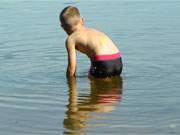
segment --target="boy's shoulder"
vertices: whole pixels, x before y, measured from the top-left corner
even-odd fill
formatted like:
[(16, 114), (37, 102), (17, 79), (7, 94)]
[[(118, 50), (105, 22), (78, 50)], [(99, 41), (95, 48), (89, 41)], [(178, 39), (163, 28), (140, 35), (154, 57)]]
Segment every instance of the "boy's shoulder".
[(78, 30), (72, 33), (72, 34), (67, 37), (67, 41), (76, 41), (81, 40), (85, 38), (87, 38), (88, 32), (87, 30)]
[(75, 44), (80, 41), (81, 41), (83, 37), (81, 36), (79, 32), (77, 32), (79, 33), (75, 32), (73, 33), (67, 37), (66, 42), (66, 44)]
[(95, 38), (92, 37), (99, 37), (103, 38), (104, 37), (104, 33), (92, 28), (84, 28), (86, 29), (78, 30), (74, 32), (70, 35), (68, 37), (66, 40), (66, 42), (73, 43), (73, 42), (76, 43), (87, 43), (88, 40), (89, 42), (91, 38), (91, 40)]
[(101, 32), (96, 30), (97, 29), (89, 28), (83, 28), (85, 29), (78, 30), (72, 33), (71, 35), (72, 37), (76, 36), (80, 36), (85, 35), (83, 36), (87, 35), (99, 33)]

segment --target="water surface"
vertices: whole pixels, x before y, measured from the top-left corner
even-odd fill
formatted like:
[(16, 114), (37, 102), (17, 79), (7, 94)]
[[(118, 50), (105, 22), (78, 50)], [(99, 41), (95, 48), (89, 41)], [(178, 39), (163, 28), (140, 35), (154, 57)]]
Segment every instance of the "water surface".
[[(180, 93), (180, 73), (179, 69), (180, 65), (179, 59), (180, 55), (180, 14), (180, 1), (164, 0), (151, 1), (145, 0), (125, 0), (121, 1), (115, 0), (110, 1), (94, 0), (90, 1), (86, 0), (73, 1), (63, 0), (46, 1), (14, 0), (2, 0), (0, 3), (0, 100), (0, 134), (10, 135), (11, 134), (19, 135), (24, 134), (28, 135), (41, 134), (91, 134), (95, 135), (106, 134), (131, 134), (135, 135), (154, 134), (162, 135), (169, 134), (180, 134), (180, 101), (179, 97)], [(69, 4), (77, 6), (85, 19), (86, 26), (96, 28), (108, 34), (117, 45), (123, 53), (124, 70), (121, 78), (117, 78), (107, 82), (96, 80), (89, 80), (87, 77), (89, 65), (88, 59), (83, 55), (78, 53), (78, 61), (77, 78), (74, 80), (67, 80), (65, 75), (67, 60), (67, 56), (64, 44), (66, 36), (59, 26), (58, 16), (61, 9)]]

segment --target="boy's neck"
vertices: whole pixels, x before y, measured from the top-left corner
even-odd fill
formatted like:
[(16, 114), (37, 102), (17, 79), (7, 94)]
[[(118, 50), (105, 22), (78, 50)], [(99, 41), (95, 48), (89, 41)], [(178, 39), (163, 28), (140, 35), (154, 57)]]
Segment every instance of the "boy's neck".
[(74, 32), (78, 30), (81, 30), (85, 28), (83, 25), (80, 25), (76, 26), (76, 28), (72, 31)]
[(79, 30), (85, 29), (86, 28), (82, 25), (78, 25), (71, 31), (66, 33), (69, 35), (70, 35), (75, 32)]

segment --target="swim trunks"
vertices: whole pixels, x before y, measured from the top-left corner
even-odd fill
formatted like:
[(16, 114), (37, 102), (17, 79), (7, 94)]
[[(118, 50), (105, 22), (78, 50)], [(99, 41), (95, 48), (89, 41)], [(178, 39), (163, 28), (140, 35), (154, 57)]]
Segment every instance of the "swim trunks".
[(121, 53), (119, 52), (115, 54), (105, 55), (96, 55), (94, 58), (91, 63), (90, 74), (95, 77), (102, 78), (114, 76), (120, 75), (122, 71), (123, 66), (121, 57)]

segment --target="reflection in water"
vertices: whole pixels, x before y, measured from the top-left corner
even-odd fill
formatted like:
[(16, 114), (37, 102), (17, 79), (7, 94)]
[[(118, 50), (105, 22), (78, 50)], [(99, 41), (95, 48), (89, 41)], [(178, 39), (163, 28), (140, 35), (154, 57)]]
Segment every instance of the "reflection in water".
[[(69, 102), (67, 106), (68, 110), (66, 111), (66, 115), (63, 123), (65, 128), (67, 129), (76, 131), (81, 130), (87, 127), (87, 122), (91, 121), (95, 119), (97, 121), (96, 119), (101, 119), (97, 117), (97, 113), (94, 117), (91, 112), (101, 113), (110, 112), (114, 110), (117, 104), (121, 101), (122, 89), (123, 81), (121, 77), (116, 77), (106, 80), (91, 78), (90, 81), (90, 93), (86, 94), (78, 94), (77, 86), (76, 82), (76, 78), (72, 77), (74, 78), (68, 78), (69, 92)], [(70, 133), (66, 133), (64, 134), (68, 134)]]

